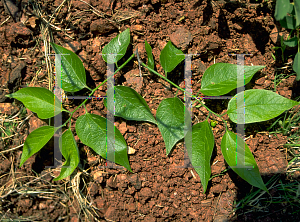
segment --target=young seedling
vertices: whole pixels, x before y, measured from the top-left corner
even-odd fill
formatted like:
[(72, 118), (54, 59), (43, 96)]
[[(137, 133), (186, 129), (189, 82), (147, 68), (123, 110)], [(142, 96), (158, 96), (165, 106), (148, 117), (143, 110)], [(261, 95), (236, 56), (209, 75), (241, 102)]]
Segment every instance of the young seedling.
[[(276, 20), (280, 22), (281, 26), (286, 29), (291, 30), (287, 40), (284, 40), (282, 36), (281, 37), (281, 47), (273, 47), (276, 49), (281, 49), (282, 53), (282, 59), (284, 62), (284, 53), (286, 46), (293, 47), (299, 46), (298, 47), (298, 51), (295, 56), (294, 58), (293, 69), (296, 73), (297, 75), (296, 80), (299, 81), (300, 79), (300, 40), (299, 36), (300, 20), (300, 2), (299, 0), (295, 0), (291, 3), (290, 4), (290, 0), (278, 0), (276, 1), (275, 12), (275, 16)], [(296, 33), (293, 35), (291, 34)]]
[[(123, 86), (117, 86), (109, 89), (107, 93), (115, 93), (115, 107), (107, 105), (109, 112), (114, 112), (116, 116), (133, 121), (146, 121), (158, 126), (166, 146), (166, 152), (168, 156), (176, 143), (184, 138), (193, 138), (186, 141), (187, 151), (192, 164), (199, 175), (205, 192), (211, 175), (210, 162), (214, 145), (214, 138), (211, 127), (215, 127), (213, 120), (210, 124), (207, 120), (193, 125), (191, 131), (185, 131), (185, 108), (183, 102), (177, 97), (163, 99), (157, 108), (156, 118), (152, 115), (145, 99), (132, 88)], [(237, 123), (240, 115), (245, 115), (245, 124), (265, 121), (275, 117), (299, 103), (267, 90), (251, 89), (237, 94), (228, 103), (227, 113), (232, 122)], [(126, 142), (119, 130), (115, 127), (115, 159), (108, 158), (106, 147), (114, 142), (106, 139), (108, 124), (114, 125), (105, 118), (94, 114), (90, 114), (86, 109), (86, 113), (77, 119), (75, 128), (76, 133), (83, 144), (87, 145), (102, 157), (121, 165), (132, 172), (128, 159)], [(227, 122), (218, 114), (209, 109), (196, 95), (190, 95), (211, 113), (218, 117), (224, 122), (225, 130), (221, 143), (222, 154), (230, 167), (242, 178), (252, 185), (267, 191), (266, 187), (262, 180), (255, 160), (249, 148), (243, 139), (227, 129)], [(217, 63), (209, 67), (202, 76), (201, 91), (205, 96), (220, 96), (228, 93), (237, 87), (237, 65), (221, 63)], [(68, 56), (62, 56), (62, 89), (66, 92), (75, 92), (85, 88), (91, 90), (90, 96), (107, 81), (107, 79), (92, 90), (86, 86), (85, 72), (82, 63), (75, 53), (53, 43), (52, 46), (56, 54), (68, 54)], [(36, 113), (42, 119), (50, 118), (58, 114), (55, 110), (59, 110), (62, 104), (51, 91), (43, 88), (27, 87), (8, 96), (20, 100), (29, 109)], [(79, 163), (79, 152), (70, 127), (61, 135), (61, 152), (66, 160), (64, 164), (67, 168), (62, 168), (61, 173), (55, 180), (63, 179), (70, 175)], [(49, 126), (43, 126), (30, 133), (25, 142), (21, 159), (20, 166), (31, 156), (40, 150), (51, 138), (59, 127)], [(110, 64), (116, 64), (125, 53), (130, 41), (130, 33), (128, 28), (109, 42), (104, 48), (102, 52), (103, 59)], [(169, 42), (162, 51), (160, 57), (161, 64), (166, 74), (174, 69), (184, 58), (184, 54)], [(154, 70), (154, 61), (151, 46), (145, 41), (145, 46), (148, 58), (148, 65), (139, 60), (140, 64), (181, 91), (186, 91), (167, 78)], [(266, 66), (245, 66), (244, 83), (248, 84), (256, 72), (264, 68)], [(70, 126), (71, 118), (75, 111), (86, 103), (88, 99), (85, 99), (72, 113), (64, 109), (61, 110), (70, 114), (69, 118), (61, 127)], [(132, 54), (115, 72), (116, 73), (126, 65), (136, 55)], [(244, 160), (244, 167), (235, 167), (240, 159)], [(237, 97), (243, 97), (245, 104), (237, 104)], [(118, 56), (111, 57), (112, 53)]]

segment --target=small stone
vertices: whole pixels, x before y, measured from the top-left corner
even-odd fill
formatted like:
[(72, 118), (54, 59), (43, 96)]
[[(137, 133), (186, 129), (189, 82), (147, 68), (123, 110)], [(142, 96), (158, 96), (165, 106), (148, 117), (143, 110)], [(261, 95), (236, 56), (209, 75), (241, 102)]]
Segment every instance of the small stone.
[(108, 186), (112, 188), (116, 188), (117, 186), (117, 181), (115, 176), (111, 176), (107, 181), (107, 186)]
[(206, 67), (204, 63), (201, 61), (200, 60), (199, 65), (198, 72), (200, 73), (204, 73), (206, 71)]
[[(54, 169), (52, 172), (52, 173), (55, 178), (59, 176), (60, 174), (60, 170), (58, 170)], [(25, 163), (29, 161), (27, 159), (27, 161)]]
[(264, 85), (265, 88), (269, 87), (271, 85), (272, 81), (270, 80), (265, 80)]
[(254, 82), (258, 85), (263, 85), (265, 81), (265, 79), (266, 78), (262, 77), (260, 78)]
[(124, 174), (121, 174), (117, 175), (117, 177), (118, 181), (123, 182), (121, 181), (126, 181), (127, 180), (127, 176)]
[(140, 182), (138, 175), (136, 174), (132, 174), (134, 175), (129, 175), (128, 178), (127, 178), (131, 185), (135, 187), (135, 189), (140, 190), (141, 188), (141, 180)]
[(114, 219), (117, 214), (116, 213), (116, 208), (115, 208), (112, 206), (110, 206), (107, 210), (104, 216), (106, 217), (104, 218), (111, 221), (115, 221)]
[(124, 135), (126, 133), (127, 129), (126, 122), (122, 122), (119, 126), (118, 128), (122, 135)]
[(147, 198), (147, 199), (151, 197), (151, 193), (152, 193), (151, 189), (149, 187), (145, 187), (141, 189), (140, 193), (139, 193), (141, 197)]
[(39, 204), (39, 210), (42, 210), (47, 208), (46, 204), (42, 202), (40, 203)]
[(170, 39), (174, 45), (178, 48), (182, 48), (180, 49), (185, 50), (189, 44), (192, 40), (193, 39), (191, 33), (187, 30), (185, 28), (179, 27), (175, 32), (171, 34)]
[(129, 203), (127, 207), (129, 211), (134, 212), (136, 209), (135, 203), (130, 203), (130, 205)]
[(271, 32), (270, 37), (272, 42), (275, 44), (279, 41), (279, 35), (277, 27), (275, 26)]
[(136, 132), (136, 127), (134, 126), (130, 126), (128, 125), (127, 127), (129, 132)]
[(103, 181), (103, 172), (101, 171), (98, 171), (94, 172), (93, 176), (95, 181), (99, 182), (97, 183), (102, 183)]
[(144, 26), (140, 25), (133, 25), (132, 28), (132, 30), (139, 31), (145, 31), (145, 30)]
[(128, 147), (128, 154), (134, 154), (136, 151), (134, 148)]
[(144, 59), (146, 55), (145, 44), (143, 43), (139, 43), (135, 46), (134, 51), (135, 54), (136, 50), (137, 49), (138, 49), (138, 53), (140, 58), (143, 59)]
[(34, 16), (32, 17), (31, 17), (27, 20), (26, 25), (27, 25), (34, 29), (36, 26), (37, 22), (35, 22), (39, 19), (38, 18)]
[(233, 26), (234, 29), (239, 30), (239, 31), (243, 29), (243, 27), (241, 23), (234, 23)]
[(91, 23), (90, 27), (90, 31), (95, 34), (106, 34), (111, 32), (117, 29), (117, 27), (111, 23), (105, 20), (99, 19), (101, 20), (96, 20)]
[(126, 73), (124, 76), (125, 77), (127, 82), (126, 81), (126, 85), (127, 83), (139, 93), (140, 93), (143, 82), (143, 78), (140, 77), (139, 69), (134, 69), (136, 70), (132, 70)]
[(26, 64), (24, 61), (21, 61), (12, 71), (9, 77), (9, 83), (11, 83), (11, 84), (17, 80), (17, 79), (21, 78), (21, 73), (24, 68), (25, 68)]
[(295, 171), (292, 176), (294, 178), (299, 178), (300, 176), (300, 171)]
[(92, 49), (94, 53), (99, 53), (100, 52), (101, 42), (99, 38), (95, 38), (92, 42)]
[(167, 43), (166, 42), (161, 40), (157, 40), (159, 50), (163, 50)]
[(278, 30), (276, 26), (275, 26), (271, 32), (270, 35), (271, 41), (275, 44), (281, 43), (280, 42), (281, 37), (282, 35), (284, 39), (287, 39), (287, 34)]
[(88, 156), (87, 159), (89, 164), (95, 164), (97, 161), (97, 157), (93, 156)]

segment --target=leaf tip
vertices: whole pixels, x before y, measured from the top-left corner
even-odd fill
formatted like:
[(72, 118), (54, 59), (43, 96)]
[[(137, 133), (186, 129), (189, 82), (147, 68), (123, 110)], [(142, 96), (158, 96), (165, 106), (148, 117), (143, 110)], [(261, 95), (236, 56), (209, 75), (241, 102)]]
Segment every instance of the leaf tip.
[(13, 98), (13, 94), (7, 94), (9, 95), (5, 95), (5, 97), (12, 98)]
[[(22, 156), (21, 159), (19, 167), (21, 168), (26, 161), (27, 160), (22, 159)], [(23, 152), (24, 152), (24, 151), (23, 150)]]

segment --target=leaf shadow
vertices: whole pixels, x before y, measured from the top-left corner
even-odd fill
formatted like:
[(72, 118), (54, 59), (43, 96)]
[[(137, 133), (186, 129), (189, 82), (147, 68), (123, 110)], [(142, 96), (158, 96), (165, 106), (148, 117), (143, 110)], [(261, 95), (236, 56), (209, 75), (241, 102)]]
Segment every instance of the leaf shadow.
[(230, 37), (230, 31), (227, 20), (224, 14), (223, 9), (220, 9), (220, 12), (218, 18), (218, 34), (220, 38), (227, 39)]

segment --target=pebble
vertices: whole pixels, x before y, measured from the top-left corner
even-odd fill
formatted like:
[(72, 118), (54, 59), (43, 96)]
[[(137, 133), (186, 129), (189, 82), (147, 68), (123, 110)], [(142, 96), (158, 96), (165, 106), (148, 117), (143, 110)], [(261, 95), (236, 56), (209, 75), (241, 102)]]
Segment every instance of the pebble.
[(192, 40), (193, 39), (191, 34), (190, 31), (182, 27), (179, 27), (175, 32), (170, 35), (170, 39), (174, 45), (178, 48), (182, 48), (180, 49), (185, 50)]
[(117, 27), (111, 23), (105, 20), (100, 19), (92, 22), (90, 26), (90, 31), (95, 34), (106, 34), (111, 32), (117, 29)]

